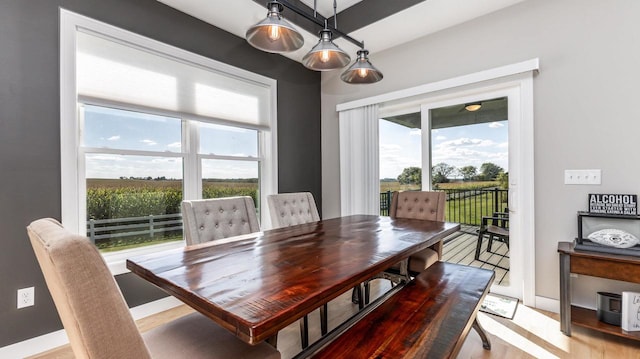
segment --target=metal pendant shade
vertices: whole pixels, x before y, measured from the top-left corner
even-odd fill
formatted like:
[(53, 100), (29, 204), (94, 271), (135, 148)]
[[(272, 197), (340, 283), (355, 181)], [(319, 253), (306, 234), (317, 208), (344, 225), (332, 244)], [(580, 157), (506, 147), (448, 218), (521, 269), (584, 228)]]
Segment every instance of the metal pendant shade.
[(316, 1), (314, 1), (313, 16), (290, 0), (273, 0), (266, 3), (268, 11), (266, 18), (253, 26), (246, 31), (246, 39), (252, 46), (265, 52), (276, 53), (292, 52), (301, 48), (304, 43), (304, 38), (292, 25), (282, 18), (281, 13), (285, 7), (300, 16), (293, 21), (303, 18), (324, 28), (319, 33), (319, 41), (302, 59), (302, 63), (306, 68), (317, 71), (328, 71), (342, 68), (350, 64), (350, 56), (331, 41), (334, 33), (341, 38), (350, 42), (362, 49), (357, 52), (357, 60), (340, 76), (343, 81), (353, 84), (366, 84), (378, 82), (383, 78), (383, 74), (369, 62), (368, 56), (369, 52), (364, 49), (364, 43), (354, 39), (337, 28), (337, 1), (333, 0), (333, 26), (329, 25), (327, 19), (321, 17), (324, 23), (316, 15)]
[(345, 82), (353, 84), (368, 84), (377, 82), (383, 79), (383, 74), (370, 63), (368, 57), (368, 51), (363, 49), (357, 52), (357, 58), (353, 65), (352, 65), (341, 75), (341, 79)]
[(350, 61), (350, 56), (331, 41), (332, 33), (329, 29), (320, 30), (320, 41), (303, 57), (302, 62), (304, 66), (310, 69), (318, 71), (325, 71), (338, 69), (347, 65)]
[(274, 1), (267, 4), (269, 10), (266, 18), (248, 29), (246, 33), (246, 39), (254, 47), (266, 52), (275, 53), (280, 53), (294, 51), (302, 47), (304, 40), (301, 34), (290, 24), (282, 18), (281, 11), (285, 8), (279, 2)]

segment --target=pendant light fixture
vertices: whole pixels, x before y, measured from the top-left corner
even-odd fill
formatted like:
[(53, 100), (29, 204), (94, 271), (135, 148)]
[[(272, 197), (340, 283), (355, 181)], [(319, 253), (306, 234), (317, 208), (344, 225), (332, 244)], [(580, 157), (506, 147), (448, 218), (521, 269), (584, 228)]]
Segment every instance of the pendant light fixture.
[(263, 51), (274, 53), (280, 53), (294, 51), (302, 47), (304, 40), (301, 34), (290, 24), (282, 18), (281, 13), (285, 7), (278, 1), (271, 1), (267, 3), (268, 12), (267, 17), (247, 30), (246, 35), (247, 41), (253, 46)]
[(320, 41), (303, 57), (302, 62), (304, 66), (310, 69), (318, 71), (327, 71), (342, 68), (350, 62), (350, 56), (332, 42), (332, 32), (327, 28), (325, 23), (325, 28), (320, 31)]
[(377, 82), (383, 79), (383, 74), (369, 62), (368, 55), (368, 50), (362, 49), (357, 51), (357, 58), (354, 63), (346, 71), (342, 73), (341, 78), (344, 82), (354, 84), (368, 84)]
[(303, 57), (302, 62), (305, 67), (318, 71), (326, 71), (341, 68), (349, 64), (350, 60), (349, 55), (335, 44), (332, 39), (335, 34), (361, 48), (357, 53), (357, 58), (354, 64), (340, 76), (343, 81), (353, 84), (366, 84), (378, 82), (383, 78), (382, 73), (370, 63), (368, 56), (369, 52), (364, 47), (364, 43), (356, 40), (337, 29), (337, 0), (333, 2), (334, 17), (333, 26), (328, 25), (328, 20), (321, 16), (319, 20), (316, 10), (317, 0), (314, 0), (314, 11), (313, 15), (299, 8), (288, 0), (279, 0), (267, 2), (268, 13), (266, 19), (251, 27), (246, 33), (246, 39), (252, 46), (267, 52), (277, 53), (295, 51), (303, 45), (303, 38), (291, 25), (282, 18), (281, 13), (285, 7), (304, 18), (322, 27), (319, 33), (320, 38), (317, 44)]

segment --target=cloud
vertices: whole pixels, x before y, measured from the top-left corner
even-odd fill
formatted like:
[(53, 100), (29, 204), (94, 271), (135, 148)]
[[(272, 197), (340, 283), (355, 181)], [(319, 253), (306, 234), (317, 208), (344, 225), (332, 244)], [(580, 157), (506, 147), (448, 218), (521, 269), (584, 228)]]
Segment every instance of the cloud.
[(118, 155), (104, 154), (93, 154), (88, 157), (88, 160), (93, 162), (96, 161), (125, 161), (125, 157), (124, 159), (123, 156)]
[(463, 137), (443, 142), (437, 146), (442, 148), (449, 147), (461, 147), (459, 146), (471, 147), (480, 145), (484, 140), (480, 139), (475, 139)]
[(439, 135), (434, 138), (438, 141), (443, 141), (447, 139), (447, 137), (443, 135)]
[(141, 142), (147, 145), (152, 146), (157, 144), (156, 142), (152, 140), (145, 139), (140, 141)]
[(182, 145), (181, 142), (173, 142), (175, 143), (168, 144), (167, 147), (170, 148), (181, 148)]
[(463, 137), (443, 142), (433, 146), (432, 157), (433, 155), (433, 164), (443, 162), (458, 167), (469, 165), (478, 167), (485, 162), (492, 162), (504, 168), (507, 164), (508, 160), (508, 143), (497, 143), (492, 140)]
[(413, 129), (411, 130), (410, 130), (409, 134), (412, 135), (418, 135), (418, 136), (422, 134), (422, 133), (421, 129)]
[(493, 122), (489, 124), (489, 127), (492, 128), (499, 128), (504, 127), (504, 124), (497, 122)]
[(494, 141), (487, 139), (475, 139), (463, 137), (456, 139), (452, 140), (443, 142), (437, 145), (437, 147), (443, 147), (441, 148), (452, 147), (485, 147), (498, 146)]
[(411, 167), (420, 167), (421, 165), (419, 156), (417, 156), (405, 147), (397, 144), (380, 144), (380, 174), (381, 178), (396, 178), (401, 173), (404, 168)]
[(400, 151), (402, 148), (402, 146), (395, 144), (381, 144), (380, 147), (381, 152), (394, 151)]
[(122, 137), (118, 135), (115, 135), (110, 137), (106, 140), (111, 141), (117, 141)]

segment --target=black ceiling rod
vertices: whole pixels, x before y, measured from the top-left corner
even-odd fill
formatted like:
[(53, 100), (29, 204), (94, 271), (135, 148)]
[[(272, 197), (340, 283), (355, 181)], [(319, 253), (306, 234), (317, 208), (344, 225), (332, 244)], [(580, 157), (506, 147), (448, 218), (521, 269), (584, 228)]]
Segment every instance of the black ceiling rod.
[[(306, 19), (315, 23), (319, 26), (325, 28), (325, 23), (324, 23), (315, 17), (307, 13), (301, 9), (291, 3), (287, 0), (276, 0), (280, 3), (285, 7), (291, 10), (297, 14), (306, 18)], [(333, 26), (327, 25), (326, 27), (334, 33), (340, 36), (359, 47), (364, 49), (364, 43), (360, 41), (354, 39), (348, 35), (337, 29)]]

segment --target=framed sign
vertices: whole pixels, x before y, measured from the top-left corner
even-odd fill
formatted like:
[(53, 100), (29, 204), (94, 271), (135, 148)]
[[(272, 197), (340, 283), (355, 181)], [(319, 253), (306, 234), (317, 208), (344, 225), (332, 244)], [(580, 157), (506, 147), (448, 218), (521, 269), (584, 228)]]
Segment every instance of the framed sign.
[(589, 213), (595, 213), (617, 215), (637, 215), (637, 195), (625, 194), (589, 194)]

